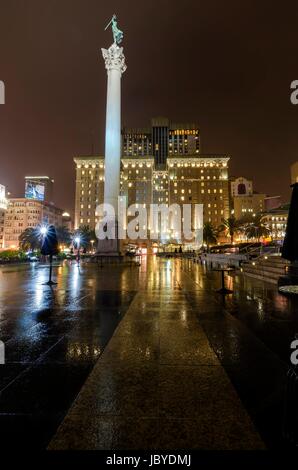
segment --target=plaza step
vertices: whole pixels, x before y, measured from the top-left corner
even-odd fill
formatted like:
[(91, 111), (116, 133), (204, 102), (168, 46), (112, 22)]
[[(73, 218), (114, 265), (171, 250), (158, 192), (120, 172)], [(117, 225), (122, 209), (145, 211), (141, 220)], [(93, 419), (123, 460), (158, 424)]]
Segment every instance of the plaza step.
[(279, 256), (273, 255), (271, 256), (264, 256), (245, 264), (243, 264), (241, 270), (246, 276), (265, 281), (270, 283), (277, 284), (280, 277), (285, 275), (286, 266), (289, 265), (287, 261)]

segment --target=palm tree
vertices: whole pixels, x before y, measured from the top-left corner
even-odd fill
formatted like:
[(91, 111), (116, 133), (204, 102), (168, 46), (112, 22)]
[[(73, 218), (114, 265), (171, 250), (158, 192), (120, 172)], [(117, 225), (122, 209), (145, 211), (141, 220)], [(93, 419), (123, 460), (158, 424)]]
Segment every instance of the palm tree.
[[(41, 226), (34, 227), (28, 227), (25, 231), (20, 234), (19, 239), (19, 245), (21, 249), (26, 250), (37, 250), (41, 248), (42, 241), (42, 237), (40, 231)], [(60, 244), (70, 245), (72, 238), (70, 231), (66, 227), (60, 226), (56, 228), (56, 232), (59, 245)]]
[(79, 244), (85, 248), (92, 248), (92, 243), (90, 242), (94, 242), (96, 239), (95, 229), (89, 229), (91, 228), (87, 225), (83, 225), (78, 228), (74, 234), (74, 237), (79, 236), (81, 240)]
[(209, 251), (209, 248), (210, 244), (216, 244), (217, 242), (217, 232), (213, 226), (210, 222), (206, 222), (204, 225), (203, 230), (203, 240), (204, 242), (207, 246), (207, 251)]
[(63, 226), (59, 226), (57, 227), (56, 228), (56, 232), (59, 245), (60, 244), (65, 245), (71, 245), (72, 235), (68, 228)]
[(231, 239), (231, 243), (233, 243), (235, 233), (239, 227), (239, 221), (233, 216), (232, 216), (223, 221), (223, 227), (226, 232), (230, 238)]
[(263, 237), (267, 236), (270, 232), (268, 228), (266, 226), (262, 221), (262, 217), (261, 215), (257, 215), (253, 220), (252, 222), (248, 222), (246, 227), (245, 229), (245, 233), (248, 239), (252, 239), (253, 238), (258, 240), (259, 242), (262, 237)]
[(38, 228), (28, 227), (28, 228), (24, 230), (25, 231), (21, 233), (19, 237), (19, 245), (21, 249), (26, 250), (37, 250), (41, 248), (41, 239), (40, 234)]

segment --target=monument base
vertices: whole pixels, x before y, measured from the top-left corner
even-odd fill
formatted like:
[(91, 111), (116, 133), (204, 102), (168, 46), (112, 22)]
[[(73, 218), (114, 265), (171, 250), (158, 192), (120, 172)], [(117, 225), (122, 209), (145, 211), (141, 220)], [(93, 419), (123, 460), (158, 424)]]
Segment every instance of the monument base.
[(92, 260), (98, 263), (100, 266), (107, 265), (129, 266), (140, 266), (139, 262), (128, 257), (123, 254), (123, 240), (113, 239), (112, 240), (108, 239), (99, 240), (97, 254), (93, 255)]
[(116, 239), (106, 239), (100, 240), (98, 241), (98, 245), (97, 252), (95, 256), (102, 257), (121, 257), (123, 256), (121, 248), (120, 240)]

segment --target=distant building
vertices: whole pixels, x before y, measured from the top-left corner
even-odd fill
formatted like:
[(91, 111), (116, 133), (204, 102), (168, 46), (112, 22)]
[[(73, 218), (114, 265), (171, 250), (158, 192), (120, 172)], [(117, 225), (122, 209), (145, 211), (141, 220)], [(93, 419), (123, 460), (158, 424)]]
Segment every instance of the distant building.
[(0, 249), (4, 249), (4, 244), (3, 240), (4, 236), (4, 225), (6, 210), (7, 212), (8, 202), (6, 198), (5, 187), (6, 186), (4, 186), (0, 184)]
[(25, 198), (43, 201), (53, 204), (54, 202), (53, 196), (53, 192), (54, 180), (47, 176), (25, 176)]
[(284, 239), (287, 223), (288, 214), (289, 208), (289, 204), (286, 204), (274, 209), (264, 213), (262, 217), (262, 221), (266, 226), (269, 229), (270, 235), (273, 240), (277, 240), (281, 241)]
[(264, 210), (264, 202), (266, 195), (264, 194), (254, 193), (249, 196), (235, 196), (233, 199), (233, 214), (237, 220), (247, 215), (251, 215), (254, 216), (258, 213), (262, 213)]
[(236, 178), (231, 178), (231, 202), (232, 212), (236, 219), (240, 219), (248, 214), (253, 216), (264, 211), (265, 205), (265, 201), (266, 195), (258, 193), (253, 190), (253, 182), (243, 177)]
[(154, 165), (156, 170), (163, 170), (166, 168), (167, 158), (173, 156), (179, 157), (180, 156), (195, 155), (200, 153), (200, 133), (198, 124), (194, 123), (190, 124), (176, 124), (171, 122), (168, 118), (160, 117), (151, 119), (151, 127), (145, 128), (124, 128), (122, 131), (122, 153), (123, 157), (133, 158), (137, 157), (152, 156), (154, 159)]
[(292, 164), (290, 168), (291, 174), (291, 184), (297, 183), (298, 181), (298, 161), (296, 161), (296, 162)]
[(232, 198), (240, 196), (249, 196), (253, 194), (253, 185), (252, 181), (247, 179), (243, 177), (240, 177), (236, 178), (232, 178), (231, 181), (231, 194)]
[[(174, 203), (181, 205), (186, 204), (204, 204), (204, 221), (209, 222), (217, 228), (230, 214), (230, 208), (228, 166), (230, 157), (226, 155), (204, 155), (200, 153), (200, 132), (197, 124), (174, 124), (166, 118), (156, 118), (151, 120), (151, 127), (143, 129), (138, 128), (134, 129), (124, 128), (122, 134), (121, 185), (120, 194), (127, 197), (128, 207), (132, 204), (140, 204), (149, 209), (149, 205), (153, 203), (170, 205)], [(98, 156), (82, 156), (74, 158), (76, 166), (76, 181), (75, 214), (74, 226), (87, 225), (94, 228), (99, 218), (95, 208), (104, 201), (104, 157)], [(169, 233), (168, 238), (175, 239), (175, 233)]]
[(47, 224), (52, 224), (56, 226), (62, 226), (62, 210), (49, 203), (36, 200), (31, 200), (27, 198), (12, 198), (9, 199), (7, 211), (5, 215), (4, 226), (4, 248), (9, 249), (17, 249), (19, 246), (19, 237), (22, 232), (28, 228), (33, 228), (44, 223)]
[(281, 205), (281, 196), (266, 196), (264, 201), (265, 205), (264, 210), (266, 212), (270, 211), (270, 210), (279, 208)]
[(103, 203), (104, 193), (104, 157), (88, 156), (83, 157), (76, 157), (74, 160), (76, 167), (76, 179), (75, 202), (75, 207), (74, 228), (76, 229), (82, 225), (87, 225), (94, 229), (98, 221), (98, 217), (96, 214), (96, 209), (99, 204)]
[[(228, 165), (229, 157), (216, 155), (190, 155), (186, 157), (168, 157), (165, 170), (156, 170), (153, 156), (131, 158), (123, 157), (121, 164), (121, 194), (127, 197), (128, 206), (132, 204), (145, 204), (147, 209), (151, 203), (170, 205), (174, 203), (181, 205), (185, 203), (192, 204), (204, 204), (204, 221), (210, 222), (217, 228), (230, 213), (229, 198)], [(74, 160), (76, 164), (76, 184), (75, 229), (82, 225), (88, 225), (93, 229), (99, 219), (96, 210), (97, 205), (103, 203), (104, 187), (104, 157), (76, 157)]]
[(62, 226), (66, 228), (70, 231), (72, 231), (73, 230), (73, 226), (72, 219), (69, 213), (67, 212), (63, 212), (62, 217)]

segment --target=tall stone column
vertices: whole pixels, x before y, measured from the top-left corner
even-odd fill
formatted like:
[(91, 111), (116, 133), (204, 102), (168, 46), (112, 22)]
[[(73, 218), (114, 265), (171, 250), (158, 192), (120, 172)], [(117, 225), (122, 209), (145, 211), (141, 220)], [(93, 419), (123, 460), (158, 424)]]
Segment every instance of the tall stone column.
[(98, 245), (98, 255), (109, 256), (117, 256), (121, 255), (120, 241), (118, 239), (118, 198), (120, 194), (120, 176), (121, 154), (121, 80), (122, 74), (126, 69), (125, 58), (123, 52), (123, 48), (118, 46), (115, 41), (109, 49), (102, 49), (102, 52), (108, 77), (107, 88), (106, 121), (105, 148), (105, 166), (104, 199), (104, 203), (114, 206), (115, 219), (110, 220), (115, 227), (115, 231), (116, 239), (109, 239), (99, 240)]
[(113, 205), (117, 219), (118, 211), (118, 197), (120, 193), (120, 175), (121, 153), (121, 79), (122, 73), (126, 71), (125, 57), (123, 53), (123, 48), (114, 43), (109, 49), (102, 49), (103, 58), (104, 58), (108, 76), (107, 91), (106, 118), (105, 151), (105, 173), (104, 196), (104, 202)]

